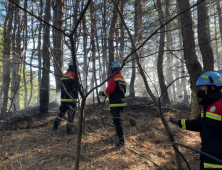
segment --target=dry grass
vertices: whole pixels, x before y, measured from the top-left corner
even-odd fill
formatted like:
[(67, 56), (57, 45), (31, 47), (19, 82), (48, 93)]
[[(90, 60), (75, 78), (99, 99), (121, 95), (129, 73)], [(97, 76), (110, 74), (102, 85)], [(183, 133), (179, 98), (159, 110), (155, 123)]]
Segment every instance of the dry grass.
[[(115, 142), (107, 135), (107, 131), (116, 139), (114, 128), (112, 126), (112, 120), (109, 116), (109, 108), (106, 106), (101, 114), (99, 108), (93, 111), (92, 106), (88, 106), (86, 113), (87, 117), (86, 122), (94, 131), (85, 126), (82, 142), (80, 165), (80, 170), (95, 170), (102, 169), (112, 170), (116, 169), (139, 170), (146, 170), (144, 169), (154, 170), (158, 169), (150, 160), (154, 162), (165, 170), (172, 170), (176, 169), (176, 164), (173, 149), (166, 134), (164, 132), (148, 126), (146, 124), (151, 124), (159, 128), (164, 128), (160, 119), (155, 116), (155, 111), (154, 106), (149, 103), (146, 98), (137, 98), (136, 100), (128, 99), (128, 105), (123, 112), (124, 117), (135, 115), (136, 119), (146, 123), (145, 124), (137, 122), (136, 127), (131, 127), (128, 119), (124, 119), (124, 130), (126, 138), (126, 147), (115, 147)], [(66, 128), (65, 127), (66, 121), (63, 121), (59, 129), (59, 133), (57, 137), (53, 137), (50, 133), (55, 117), (58, 113), (58, 107), (50, 108), (50, 115), (44, 118), (34, 118), (34, 124), (32, 128), (24, 129), (18, 129), (14, 131), (7, 130), (3, 133), (0, 149), (0, 169), (14, 170), (35, 169), (63, 170), (70, 169), (74, 169), (76, 142), (76, 135), (66, 136)], [(199, 134), (195, 132), (191, 132), (182, 130), (178, 127), (169, 123), (176, 141), (200, 150), (200, 141)], [(180, 147), (180, 150), (187, 160), (192, 170), (199, 170), (199, 155), (193, 152)], [(177, 105), (174, 109), (165, 113), (166, 119), (169, 120), (169, 117), (188, 118), (189, 114), (189, 110), (182, 105)], [(106, 130), (99, 120), (103, 117), (106, 125)], [(144, 157), (131, 152), (130, 150), (139, 153)], [(188, 169), (184, 162), (184, 169)], [(74, 122), (77, 123), (77, 117)]]

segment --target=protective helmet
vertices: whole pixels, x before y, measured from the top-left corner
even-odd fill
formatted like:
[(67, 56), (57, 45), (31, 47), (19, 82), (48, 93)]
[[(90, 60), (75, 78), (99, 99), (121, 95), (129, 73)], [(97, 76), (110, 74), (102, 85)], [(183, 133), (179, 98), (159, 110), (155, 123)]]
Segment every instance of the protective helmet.
[(118, 69), (122, 66), (121, 65), (118, 61), (114, 61), (114, 63), (113, 61), (110, 67), (112, 69)]
[(204, 85), (209, 85), (222, 86), (222, 78), (219, 74), (219, 73), (213, 71), (209, 71), (204, 73), (198, 78), (197, 84), (195, 85), (199, 86)]
[(218, 72), (222, 78), (222, 69), (218, 71)]
[(73, 65), (73, 61), (70, 61), (68, 64), (69, 66), (72, 65)]

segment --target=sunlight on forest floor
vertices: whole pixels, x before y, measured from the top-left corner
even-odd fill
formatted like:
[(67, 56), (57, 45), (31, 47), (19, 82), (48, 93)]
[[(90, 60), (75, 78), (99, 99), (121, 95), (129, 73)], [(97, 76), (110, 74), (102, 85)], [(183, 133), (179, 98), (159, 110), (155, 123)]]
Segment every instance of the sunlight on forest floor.
[[(93, 111), (92, 105), (86, 107), (86, 119), (87, 125), (91, 127), (94, 131), (90, 130), (86, 125), (83, 136), (80, 163), (80, 170), (86, 170), (90, 169), (94, 170), (103, 169), (113, 170), (119, 169), (142, 170), (148, 169), (153, 170), (159, 169), (153, 163), (146, 159), (129, 151), (127, 148), (141, 154), (155, 163), (165, 170), (176, 170), (176, 163), (173, 149), (165, 132), (160, 131), (139, 122), (136, 123), (136, 127), (130, 126), (130, 122), (124, 118), (123, 122), (126, 139), (126, 148), (122, 147), (121, 148), (115, 147), (115, 143), (107, 134), (102, 125), (98, 123), (99, 118), (104, 117), (107, 131), (115, 138), (115, 130), (112, 126), (112, 120), (109, 116), (109, 108), (106, 106), (101, 114), (100, 109)], [(76, 135), (66, 136), (66, 121), (64, 120), (59, 128), (59, 133), (57, 137), (51, 136), (50, 132), (55, 118), (58, 113), (58, 107), (54, 107), (50, 109), (50, 115), (44, 118), (34, 118), (34, 123), (31, 128), (23, 129), (18, 129), (14, 131), (8, 130), (0, 132), (2, 134), (0, 159), (1, 159), (0, 169), (74, 169), (76, 141)], [(123, 112), (123, 116), (133, 116), (138, 120), (162, 129), (164, 128), (160, 118), (155, 117), (155, 107), (145, 98), (137, 98), (136, 100), (128, 99), (128, 105)], [(189, 107), (178, 104), (169, 112), (164, 113), (174, 135), (176, 141), (194, 148), (200, 149), (200, 140), (199, 133), (182, 130), (169, 122), (169, 117), (184, 118), (189, 118)], [(179, 148), (187, 160), (192, 170), (199, 170), (199, 154), (193, 152), (183, 148)], [(75, 117), (75, 124), (77, 124), (77, 117)], [(186, 165), (183, 161), (184, 168), (187, 169)]]

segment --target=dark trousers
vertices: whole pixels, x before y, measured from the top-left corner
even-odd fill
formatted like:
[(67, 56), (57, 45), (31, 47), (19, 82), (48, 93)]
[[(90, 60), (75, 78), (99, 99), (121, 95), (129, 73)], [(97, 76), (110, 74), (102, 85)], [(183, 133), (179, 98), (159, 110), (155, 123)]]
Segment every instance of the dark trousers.
[[(202, 151), (220, 160), (222, 160), (222, 149), (218, 148), (207, 148), (206, 146), (202, 146), (201, 151)], [(200, 170), (209, 169), (209, 168), (204, 168), (204, 163), (214, 164), (218, 165), (222, 165), (221, 163), (215, 160), (204, 155), (200, 155)], [(218, 168), (210, 168), (211, 169), (222, 170), (222, 166), (221, 168), (217, 167)]]
[(57, 116), (57, 118), (55, 119), (53, 128), (56, 129), (58, 129), (58, 127), (60, 124), (61, 120), (65, 115), (65, 114), (68, 110), (68, 117), (67, 124), (67, 128), (72, 126), (74, 121), (74, 118), (76, 110), (76, 103), (72, 102), (61, 102), (61, 104), (60, 109), (59, 107), (60, 112)]
[(116, 129), (116, 132), (119, 139), (123, 138), (124, 132), (123, 134), (122, 122), (122, 118), (121, 120), (120, 115), (124, 107), (110, 107), (110, 111), (112, 115), (113, 123)]

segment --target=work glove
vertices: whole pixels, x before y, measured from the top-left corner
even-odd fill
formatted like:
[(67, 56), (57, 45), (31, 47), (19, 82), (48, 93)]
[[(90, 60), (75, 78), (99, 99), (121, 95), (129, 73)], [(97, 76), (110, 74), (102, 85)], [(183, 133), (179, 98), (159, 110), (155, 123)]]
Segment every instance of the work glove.
[(99, 91), (99, 95), (102, 96), (104, 96), (104, 92), (103, 91)]
[(170, 122), (171, 122), (178, 125), (180, 124), (180, 120), (179, 120), (175, 118), (170, 118)]

